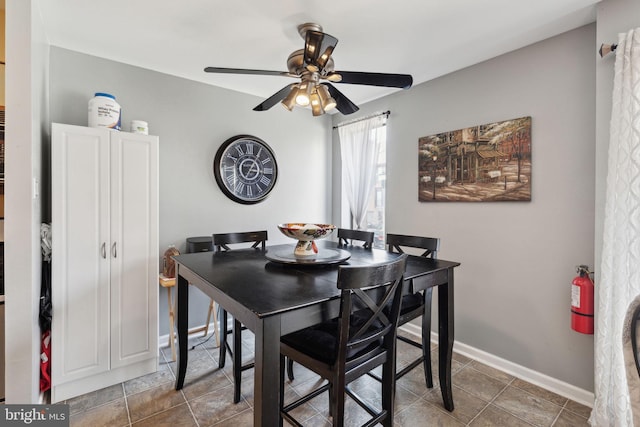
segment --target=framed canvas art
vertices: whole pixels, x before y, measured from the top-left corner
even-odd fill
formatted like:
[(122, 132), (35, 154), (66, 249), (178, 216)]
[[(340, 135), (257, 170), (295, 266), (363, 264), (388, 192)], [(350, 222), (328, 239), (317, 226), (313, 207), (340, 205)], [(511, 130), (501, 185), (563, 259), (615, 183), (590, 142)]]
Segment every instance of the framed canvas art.
[(531, 201), (531, 117), (522, 117), (514, 119), (455, 130), (419, 138), (418, 145), (419, 158), (418, 191), (418, 199), (422, 202), (449, 202)]

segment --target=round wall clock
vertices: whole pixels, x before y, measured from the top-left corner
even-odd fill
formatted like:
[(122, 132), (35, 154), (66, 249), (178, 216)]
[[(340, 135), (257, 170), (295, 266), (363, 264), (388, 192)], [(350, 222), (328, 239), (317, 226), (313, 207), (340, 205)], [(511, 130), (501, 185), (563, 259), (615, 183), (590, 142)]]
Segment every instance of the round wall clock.
[(216, 180), (223, 193), (236, 202), (246, 204), (253, 204), (264, 200), (275, 186), (278, 171), (275, 155), (269, 146), (259, 138), (249, 135), (237, 135), (226, 140), (220, 147), (215, 155), (213, 169)]

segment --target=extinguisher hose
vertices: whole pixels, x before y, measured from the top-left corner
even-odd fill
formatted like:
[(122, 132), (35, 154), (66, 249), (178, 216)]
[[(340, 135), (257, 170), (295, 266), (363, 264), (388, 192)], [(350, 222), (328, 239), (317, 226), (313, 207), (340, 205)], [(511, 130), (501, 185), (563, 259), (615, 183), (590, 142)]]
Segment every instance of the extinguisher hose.
[(594, 315), (592, 314), (587, 314), (578, 312), (572, 309), (571, 312), (574, 314), (586, 317), (594, 317)]

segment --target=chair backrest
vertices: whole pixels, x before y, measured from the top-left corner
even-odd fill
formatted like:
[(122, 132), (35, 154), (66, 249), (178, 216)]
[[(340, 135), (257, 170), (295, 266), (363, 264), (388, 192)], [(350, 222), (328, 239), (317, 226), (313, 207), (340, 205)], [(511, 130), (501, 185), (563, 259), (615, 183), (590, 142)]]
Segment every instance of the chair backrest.
[[(401, 255), (396, 259), (386, 263), (368, 266), (340, 266), (338, 270), (337, 286), (341, 291), (341, 308), (339, 320), (339, 339), (337, 359), (337, 363), (349, 366), (359, 364), (382, 352), (394, 349), (402, 295), (402, 285), (407, 255)], [(353, 354), (355, 350), (356, 356), (347, 361), (347, 354)], [(391, 311), (384, 310), (391, 303)]]
[(212, 238), (211, 236), (199, 236), (197, 237), (190, 237), (186, 239), (187, 247), (187, 253), (206, 252), (214, 250)]
[(265, 250), (266, 242), (268, 238), (267, 230), (262, 230), (260, 231), (241, 232), (233, 233), (223, 233), (213, 234), (213, 244), (217, 252), (231, 250), (228, 244), (247, 243), (253, 243), (252, 248), (258, 248), (260, 245), (260, 249)]
[(638, 295), (628, 306), (622, 330), (622, 335), (623, 357), (632, 412), (633, 415), (634, 425), (640, 425), (640, 366), (638, 354), (640, 350), (638, 347), (638, 334), (640, 334), (640, 330), (638, 330), (640, 317), (640, 295)]
[(374, 232), (369, 231), (348, 229), (338, 228), (337, 236), (338, 238), (338, 243), (341, 245), (352, 245), (354, 240), (364, 242), (363, 246), (367, 249), (371, 249), (373, 245), (374, 236)]
[(387, 234), (386, 239), (389, 251), (392, 252), (404, 253), (403, 247), (406, 248), (414, 248), (423, 249), (426, 251), (420, 255), (423, 257), (429, 257), (437, 260), (437, 255), (440, 245), (440, 239), (438, 238), (415, 236), (392, 234)]

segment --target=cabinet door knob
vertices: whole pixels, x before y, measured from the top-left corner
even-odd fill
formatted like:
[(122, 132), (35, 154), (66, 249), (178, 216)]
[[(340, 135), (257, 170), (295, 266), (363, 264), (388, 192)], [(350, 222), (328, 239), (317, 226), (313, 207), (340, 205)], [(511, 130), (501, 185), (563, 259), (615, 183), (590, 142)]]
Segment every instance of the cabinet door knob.
[(101, 250), (102, 256), (105, 260), (106, 258), (106, 242), (103, 242), (102, 247), (101, 245)]
[(117, 256), (117, 254), (116, 243), (115, 241), (112, 245), (112, 255), (115, 259)]

